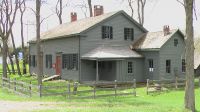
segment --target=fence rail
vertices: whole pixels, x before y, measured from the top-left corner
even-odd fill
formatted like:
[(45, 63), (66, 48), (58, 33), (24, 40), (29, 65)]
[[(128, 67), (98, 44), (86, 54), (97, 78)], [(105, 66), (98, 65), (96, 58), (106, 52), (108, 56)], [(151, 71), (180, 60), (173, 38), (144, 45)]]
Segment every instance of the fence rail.
[(10, 78), (6, 78), (2, 77), (2, 88), (8, 89), (8, 90), (18, 94), (27, 96), (31, 97), (34, 92), (35, 94), (35, 91), (33, 91), (33, 88), (35, 88), (35, 86), (33, 86), (31, 80), (29, 83), (21, 81), (17, 81), (16, 79), (12, 79), (12, 81)]
[(177, 89), (181, 86), (185, 86), (185, 79), (179, 79), (177, 76), (174, 80), (170, 80), (166, 79), (162, 80), (153, 80), (147, 79), (146, 87), (146, 91), (147, 95), (150, 93), (154, 92), (168, 90), (166, 89), (173, 88)]
[[(111, 96), (117, 96), (128, 95), (132, 95), (136, 96), (136, 81), (134, 80), (131, 82), (117, 82), (115, 79), (115, 81), (107, 83), (97, 82), (92, 82), (85, 84), (79, 84), (75, 82), (76, 83), (71, 84), (69, 83), (65, 86), (48, 86), (40, 85), (39, 88), (39, 95), (40, 97), (49, 96), (55, 96), (62, 95), (68, 97), (69, 99), (84, 98), (93, 98)], [(59, 88), (62, 88), (62, 91), (60, 92), (49, 92)], [(132, 84), (132, 86), (129, 86), (127, 87), (122, 84)], [(121, 91), (124, 90), (130, 90), (126, 92), (128, 93), (122, 93)], [(106, 88), (105, 86), (106, 84)]]
[(50, 96), (64, 96), (69, 99), (89, 98), (96, 98), (101, 97), (112, 96), (116, 97), (117, 96), (128, 95), (132, 95), (136, 96), (136, 80), (124, 82), (118, 82), (117, 80), (110, 82), (93, 82), (80, 84), (76, 82), (72, 83), (66, 83), (66, 85), (51, 85), (53, 86), (46, 85), (42, 85), (36, 86), (38, 85), (33, 85), (31, 81), (28, 83), (23, 81), (19, 81), (15, 79), (6, 78), (2, 77), (2, 88), (8, 89), (8, 90), (13, 92), (17, 94), (23, 95), (31, 97), (34, 95), (41, 97)]

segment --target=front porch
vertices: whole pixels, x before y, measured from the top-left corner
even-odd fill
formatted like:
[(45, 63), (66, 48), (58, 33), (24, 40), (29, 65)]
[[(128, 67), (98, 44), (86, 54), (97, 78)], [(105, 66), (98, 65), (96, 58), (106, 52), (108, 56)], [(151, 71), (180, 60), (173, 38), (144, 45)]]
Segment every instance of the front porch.
[[(97, 48), (82, 56), (81, 57), (81, 73), (80, 77), (81, 81), (111, 81), (118, 80), (120, 75), (120, 80), (127, 81), (129, 76), (133, 77), (134, 73), (133, 72), (133, 59), (141, 59), (142, 57), (142, 55), (141, 55), (136, 52), (132, 50), (127, 46), (105, 46), (105, 45)], [(130, 63), (131, 61), (131, 65), (130, 67), (132, 71), (130, 72), (132, 73), (128, 73), (128, 59)]]
[(82, 68), (81, 72), (84, 74), (81, 75), (81, 79), (83, 79), (85, 81), (113, 81), (117, 79), (116, 72), (117, 72), (116, 69), (116, 61), (111, 61), (113, 60), (108, 61), (96, 60), (82, 60), (81, 62), (83, 70)]

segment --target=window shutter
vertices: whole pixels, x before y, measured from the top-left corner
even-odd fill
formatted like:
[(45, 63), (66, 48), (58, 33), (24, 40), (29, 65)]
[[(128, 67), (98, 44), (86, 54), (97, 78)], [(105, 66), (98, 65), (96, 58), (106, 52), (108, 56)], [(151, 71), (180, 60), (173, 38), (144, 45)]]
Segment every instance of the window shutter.
[(131, 39), (133, 42), (134, 38), (134, 30), (135, 29), (131, 28), (131, 35), (132, 33), (131, 37), (132, 35)]
[(50, 55), (50, 68), (52, 68), (52, 55)]
[(48, 55), (44, 56), (46, 57), (45, 61), (46, 59), (46, 68), (48, 68)]
[(105, 37), (105, 26), (102, 26), (102, 39), (106, 38)]
[(66, 56), (67, 60), (66, 58), (67, 68), (68, 69), (70, 69), (70, 55), (68, 53)]
[(113, 39), (113, 27), (111, 25), (110, 30), (110, 39)]
[(124, 40), (127, 40), (127, 28), (124, 28)]
[(29, 57), (29, 66), (32, 66), (31, 59), (31, 54)]
[(62, 54), (62, 69), (64, 69), (64, 54)]

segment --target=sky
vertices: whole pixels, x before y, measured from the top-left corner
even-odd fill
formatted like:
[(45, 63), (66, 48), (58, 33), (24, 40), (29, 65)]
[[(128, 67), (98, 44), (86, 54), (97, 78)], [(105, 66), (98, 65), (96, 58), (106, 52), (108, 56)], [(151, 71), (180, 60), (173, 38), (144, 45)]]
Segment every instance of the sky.
[[(186, 29), (185, 28), (185, 12), (183, 6), (175, 0), (147, 0), (146, 6), (145, 9), (145, 19), (144, 26), (147, 30), (151, 32), (163, 30), (162, 29), (164, 25), (169, 25), (170, 29), (174, 29), (178, 28), (182, 30)], [(58, 25), (59, 24), (57, 16), (55, 14), (55, 8), (56, 0), (45, 0), (48, 2), (42, 5), (41, 14), (41, 19), (46, 18), (43, 22), (41, 28), (41, 32), (44, 32)], [(104, 13), (106, 13), (114, 11), (123, 10), (131, 16), (131, 12), (126, 1), (122, 2), (122, 0), (92, 0), (92, 5), (103, 5), (104, 7)], [(84, 14), (81, 8), (80, 7), (81, 4), (86, 4), (86, 0), (67, 0), (66, 6), (63, 10), (63, 23), (70, 22), (70, 13), (72, 12), (76, 12), (78, 16), (78, 20), (79, 19), (85, 18)], [(28, 8), (24, 16), (24, 26), (25, 32), (24, 30), (25, 42), (26, 42), (30, 40), (35, 37), (35, 16), (33, 12), (29, 9)], [(17, 46), (21, 46), (20, 25), (19, 19), (20, 15), (18, 13), (15, 23), (14, 27), (15, 41)], [(194, 23), (195, 37), (200, 36), (200, 8), (196, 7), (197, 13), (197, 21), (194, 17)], [(35, 3), (34, 1), (30, 1), (26, 3), (28, 7), (30, 7), (34, 8), (35, 7)], [(196, 0), (196, 6), (200, 6), (200, 0)], [(137, 11), (135, 8), (134, 15), (137, 15)], [(137, 16), (134, 16), (134, 19), (137, 20)], [(89, 16), (89, 11), (87, 11), (87, 16)]]

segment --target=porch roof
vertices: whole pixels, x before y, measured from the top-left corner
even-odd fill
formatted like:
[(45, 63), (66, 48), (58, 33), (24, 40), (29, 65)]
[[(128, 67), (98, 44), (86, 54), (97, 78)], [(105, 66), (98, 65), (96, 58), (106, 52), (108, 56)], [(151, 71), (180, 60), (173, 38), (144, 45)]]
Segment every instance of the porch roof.
[(95, 60), (100, 59), (117, 59), (132, 58), (142, 58), (143, 56), (135, 51), (131, 50), (129, 46), (103, 46), (105, 45), (101, 46), (92, 50), (89, 52), (81, 56), (81, 59)]

